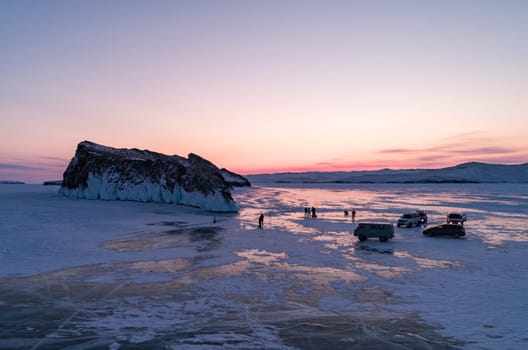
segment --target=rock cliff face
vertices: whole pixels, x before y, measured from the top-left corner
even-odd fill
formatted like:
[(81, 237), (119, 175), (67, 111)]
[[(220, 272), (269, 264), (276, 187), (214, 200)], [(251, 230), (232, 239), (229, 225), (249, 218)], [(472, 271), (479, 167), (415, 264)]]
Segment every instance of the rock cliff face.
[(220, 169), (222, 175), (229, 185), (233, 187), (249, 187), (252, 185), (251, 184), (248, 179), (238, 174), (232, 172), (224, 168)]
[(230, 184), (226, 181), (218, 168), (210, 162), (194, 154), (189, 154), (188, 158), (181, 157), (176, 155), (170, 156), (146, 150), (130, 149), (118, 149), (100, 145), (87, 141), (82, 141), (78, 146), (75, 154), (64, 174), (59, 194), (70, 197), (78, 198), (112, 200), (128, 200), (135, 201), (172, 203), (192, 206), (219, 212), (233, 212), (239, 211), (230, 193)]

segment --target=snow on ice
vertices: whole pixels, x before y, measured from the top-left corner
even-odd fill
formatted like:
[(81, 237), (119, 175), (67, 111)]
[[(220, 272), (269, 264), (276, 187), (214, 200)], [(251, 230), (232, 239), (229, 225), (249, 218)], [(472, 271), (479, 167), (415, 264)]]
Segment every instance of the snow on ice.
[[(293, 184), (269, 185), (234, 190), (233, 195), (241, 210), (238, 214), (217, 214), (193, 208), (165, 204), (118, 201), (84, 201), (58, 196), (54, 187), (30, 185), (0, 186), (0, 324), (0, 345), (13, 349), (76, 348), (94, 347), (116, 349), (132, 346), (177, 349), (328, 349), (370, 346), (385, 348), (480, 349), (525, 349), (528, 345), (528, 309), (525, 292), (528, 288), (526, 251), (528, 247), (528, 184)], [(371, 240), (361, 243), (351, 234), (358, 222), (373, 221), (395, 223), (401, 213), (418, 209), (427, 210), (430, 225), (443, 222), (449, 210), (467, 212), (466, 239), (423, 237), (420, 228), (396, 228), (395, 238), (387, 243)], [(317, 206), (318, 219), (304, 218), (303, 207)], [(357, 210), (356, 222), (343, 215), (343, 209)], [(265, 213), (264, 229), (256, 229), (259, 214)]]

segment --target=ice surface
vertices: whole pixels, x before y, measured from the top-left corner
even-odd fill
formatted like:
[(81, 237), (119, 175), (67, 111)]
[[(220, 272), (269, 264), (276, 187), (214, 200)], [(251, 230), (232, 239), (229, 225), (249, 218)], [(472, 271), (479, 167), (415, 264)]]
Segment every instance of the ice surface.
[[(257, 187), (235, 190), (233, 194), (241, 209), (239, 214), (214, 215), (194, 208), (164, 204), (120, 201), (83, 201), (56, 195), (54, 188), (32, 185), (0, 186), (0, 324), (0, 345), (14, 349), (75, 348), (95, 347), (113, 349), (138, 345), (145, 348), (200, 349), (257, 349), (330, 348), (378, 344), (383, 348), (409, 348), (446, 348), (458, 346), (465, 349), (527, 349), (528, 307), (526, 300), (528, 261), (525, 256), (528, 246), (528, 184), (372, 185), (327, 185)], [(395, 238), (387, 244), (371, 240), (360, 243), (351, 234), (358, 221), (396, 222), (401, 213), (417, 209), (426, 209), (431, 224), (442, 222), (449, 210), (467, 212), (466, 239), (432, 238), (422, 236), (420, 228), (396, 228)], [(303, 207), (317, 206), (318, 219), (304, 218)], [(343, 209), (357, 210), (356, 222), (343, 215)], [(257, 229), (257, 217), (265, 213), (264, 230)], [(422, 324), (438, 327), (435, 332)]]

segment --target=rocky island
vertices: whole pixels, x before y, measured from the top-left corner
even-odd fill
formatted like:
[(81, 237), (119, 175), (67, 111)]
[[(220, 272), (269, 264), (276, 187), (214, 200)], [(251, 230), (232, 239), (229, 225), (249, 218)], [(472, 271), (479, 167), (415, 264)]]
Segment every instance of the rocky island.
[[(230, 191), (232, 186), (250, 186), (249, 181), (239, 175), (224, 169), (222, 171), (209, 161), (195, 154), (189, 154), (187, 158), (176, 155), (166, 155), (147, 150), (131, 149), (119, 149), (101, 145), (88, 141), (84, 141), (78, 144), (75, 155), (64, 172), (62, 184), (59, 190), (60, 195), (76, 198), (170, 203), (193, 206), (216, 212), (237, 212), (238, 208), (233, 199)], [(225, 178), (223, 174), (229, 175), (229, 180)]]

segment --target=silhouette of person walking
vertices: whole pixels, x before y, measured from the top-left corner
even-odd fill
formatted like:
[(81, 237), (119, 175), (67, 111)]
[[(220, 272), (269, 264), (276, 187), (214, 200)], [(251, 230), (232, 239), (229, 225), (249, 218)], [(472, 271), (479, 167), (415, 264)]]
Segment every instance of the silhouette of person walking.
[(261, 229), (263, 228), (264, 219), (264, 215), (262, 213), (259, 217), (258, 222), (258, 228)]
[(356, 212), (355, 210), (352, 210), (352, 220), (354, 221), (355, 220)]
[(317, 217), (316, 213), (316, 209), (317, 208), (313, 207), (311, 209), (312, 214), (312, 218), (316, 218)]

